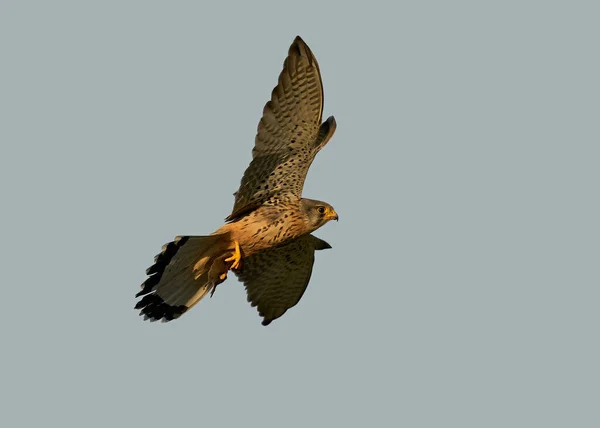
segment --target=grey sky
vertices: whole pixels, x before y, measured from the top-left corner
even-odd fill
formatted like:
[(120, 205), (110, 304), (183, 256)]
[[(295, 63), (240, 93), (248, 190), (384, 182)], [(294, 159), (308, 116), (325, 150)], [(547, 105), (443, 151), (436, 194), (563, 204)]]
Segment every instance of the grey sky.
[[(600, 426), (599, 269), (600, 96), (599, 7), (592, 2), (366, 2), (236, 3), (128, 1), (78, 2), (4, 1), (0, 7), (0, 144), (2, 306), (1, 425), (6, 427), (205, 426), (272, 426), (535, 427)], [(312, 281), (301, 303), (266, 329), (233, 277), (176, 323), (144, 323), (133, 309), (135, 295), (156, 252), (177, 234), (211, 234), (233, 207), (233, 194), (250, 159), (257, 122), (278, 76), (290, 42), (299, 33), (320, 62), (325, 91), (325, 116), (336, 115), (337, 134), (312, 164), (304, 196), (331, 202), (341, 219), (315, 233), (334, 247), (318, 253)]]

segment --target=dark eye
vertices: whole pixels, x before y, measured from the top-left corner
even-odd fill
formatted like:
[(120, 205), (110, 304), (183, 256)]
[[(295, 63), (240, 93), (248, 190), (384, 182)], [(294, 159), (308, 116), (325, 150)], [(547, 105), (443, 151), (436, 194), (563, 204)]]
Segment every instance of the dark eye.
[(325, 213), (325, 208), (323, 207), (318, 207), (317, 209), (318, 213), (323, 214)]

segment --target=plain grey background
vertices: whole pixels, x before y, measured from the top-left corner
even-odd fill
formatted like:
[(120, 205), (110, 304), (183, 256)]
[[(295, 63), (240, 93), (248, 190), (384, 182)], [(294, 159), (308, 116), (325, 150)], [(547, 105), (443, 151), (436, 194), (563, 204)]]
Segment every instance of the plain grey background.
[[(1, 425), (7, 427), (226, 426), (572, 427), (600, 427), (599, 267), (600, 246), (599, 159), (600, 73), (598, 7), (594, 2), (282, 2), (71, 1), (37, 2), (3, 0), (0, 10), (0, 119), (2, 212), (0, 256), (2, 273)], [(334, 247), (318, 253), (311, 283), (301, 303), (266, 329), (246, 300), (244, 288), (233, 277), (181, 319), (167, 324), (143, 322), (133, 309), (135, 294), (160, 246), (179, 234), (209, 234), (217, 228), (230, 210), (241, 175), (250, 160), (256, 126), (279, 73), (290, 42), (300, 33), (319, 59), (325, 88), (325, 116), (334, 114), (339, 125), (335, 137), (318, 156), (308, 176), (304, 195), (332, 203), (341, 219), (315, 233)]]

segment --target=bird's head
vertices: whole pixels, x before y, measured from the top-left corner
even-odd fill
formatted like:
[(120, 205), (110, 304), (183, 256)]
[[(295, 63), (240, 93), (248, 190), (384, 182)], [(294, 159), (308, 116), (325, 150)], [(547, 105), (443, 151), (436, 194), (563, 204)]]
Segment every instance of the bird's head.
[(338, 215), (330, 204), (320, 201), (303, 198), (301, 201), (301, 207), (308, 219), (311, 229), (315, 230), (322, 226), (330, 220), (338, 220)]

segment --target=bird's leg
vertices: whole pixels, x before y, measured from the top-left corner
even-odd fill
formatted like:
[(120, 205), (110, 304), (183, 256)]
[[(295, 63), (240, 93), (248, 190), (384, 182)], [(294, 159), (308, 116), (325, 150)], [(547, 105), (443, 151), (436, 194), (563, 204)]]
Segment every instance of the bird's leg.
[(228, 268), (231, 269), (239, 269), (241, 266), (241, 253), (240, 248), (238, 240), (234, 241), (235, 247), (234, 251), (231, 257), (225, 259), (224, 261), (227, 262), (232, 262), (230, 267)]
[(208, 280), (212, 288), (211, 291), (211, 298), (216, 290), (217, 285), (225, 281), (227, 277), (227, 273), (229, 269), (238, 269), (241, 265), (241, 250), (238, 242), (234, 240), (235, 248), (232, 255), (226, 259), (227, 254), (220, 256), (214, 260), (208, 274)]

